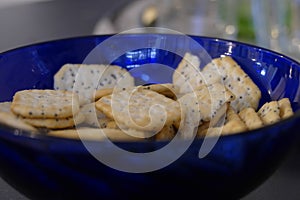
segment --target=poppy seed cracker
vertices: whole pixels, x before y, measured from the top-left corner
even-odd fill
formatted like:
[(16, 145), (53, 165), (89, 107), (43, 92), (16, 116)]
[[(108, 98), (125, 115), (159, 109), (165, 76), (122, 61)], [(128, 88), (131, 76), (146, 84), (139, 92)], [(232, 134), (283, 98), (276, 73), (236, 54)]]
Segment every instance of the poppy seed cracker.
[(248, 130), (247, 126), (246, 125), (239, 116), (234, 110), (232, 107), (229, 107), (226, 114), (226, 121), (224, 126), (223, 127), (222, 131), (222, 135), (226, 135), (238, 133), (243, 132)]
[(89, 103), (91, 104), (86, 104), (82, 106), (79, 112), (84, 115), (85, 119), (83, 123), (87, 124), (94, 127), (99, 127), (99, 119), (104, 118), (106, 118), (106, 116), (101, 112), (95, 108), (95, 103)]
[(83, 122), (84, 120), (84, 115), (83, 115), (80, 113), (79, 112), (76, 116), (67, 118), (54, 118), (40, 119), (26, 118), (22, 118), (25, 122), (35, 127), (53, 129), (61, 129), (70, 128)]
[(244, 108), (243, 110), (239, 112), (239, 115), (240, 117), (244, 122), (250, 131), (251, 130), (257, 129), (263, 126), (263, 123), (261, 119), (257, 113), (253, 108)]
[(114, 89), (115, 88), (102, 88), (104, 89), (100, 89), (96, 91), (95, 92), (95, 101), (96, 101), (103, 97), (104, 96), (111, 95), (113, 93)]
[[(200, 121), (209, 121), (217, 115), (222, 116), (222, 114), (218, 113), (218, 110), (222, 108), (223, 105), (230, 102), (234, 100), (234, 95), (228, 90), (225, 87), (218, 83), (208, 86), (203, 86), (196, 91), (195, 92), (186, 94), (178, 100), (183, 106), (183, 108), (187, 108), (193, 111), (194, 110), (200, 113)], [(194, 124), (197, 126), (200, 124)], [(193, 99), (196, 97), (196, 100)], [(225, 114), (226, 110), (224, 110)], [(193, 118), (196, 119), (196, 117)]]
[(280, 110), (279, 105), (277, 101), (272, 101), (267, 103), (266, 103), (259, 109), (258, 114), (265, 125), (273, 124), (279, 121), (280, 121)]
[[(115, 123), (116, 124), (114, 120), (107, 117), (102, 118), (98, 119), (98, 123), (100, 128), (116, 128), (116, 127)], [(111, 123), (112, 122), (114, 123)]]
[(140, 141), (143, 139), (129, 135), (122, 131), (117, 129), (104, 128), (102, 129), (81, 127), (83, 128), (75, 129), (59, 130), (55, 130), (48, 132), (49, 137), (50, 136), (66, 138), (80, 140), (80, 139), (85, 140), (103, 141), (106, 137), (107, 138), (112, 141)]
[(42, 118), (40, 119), (49, 118), (62, 118), (73, 117), (73, 115), (77, 114), (79, 110), (79, 103), (78, 96), (69, 91), (53, 90), (39, 90), (36, 89), (32, 90), (25, 90), (19, 91), (14, 95), (11, 107), (11, 109), (16, 115), (20, 115), (27, 118)]
[(173, 82), (174, 86), (178, 88), (178, 92), (182, 94), (184, 94), (192, 92), (196, 90), (204, 84), (204, 80), (200, 70), (200, 61), (198, 57), (190, 53), (186, 53), (177, 67), (173, 74)]
[[(206, 79), (209, 84), (213, 84), (217, 81), (224, 84), (236, 97), (236, 98), (231, 104), (235, 111), (238, 112), (245, 108), (250, 107), (254, 108), (256, 110), (258, 107), (259, 102), (261, 98), (261, 92), (257, 85), (253, 81), (233, 59), (228, 56), (219, 58), (213, 59), (212, 63), (208, 64), (203, 68), (202, 72), (207, 79)], [(218, 73), (215, 71), (218, 70)]]
[(154, 136), (155, 140), (160, 141), (167, 140), (171, 140), (175, 136), (176, 132), (172, 124), (168, 125), (166, 125)]
[(130, 87), (134, 85), (134, 79), (127, 70), (118, 66), (114, 65), (82, 64), (66, 64), (54, 75), (54, 88), (57, 90), (65, 90), (72, 91), (78, 94), (81, 105), (93, 102), (95, 97), (94, 96), (96, 90), (107, 88), (114, 88), (117, 84), (121, 87)]
[(178, 102), (175, 101), (160, 94), (150, 90), (145, 90), (141, 88), (137, 87), (130, 90), (127, 90), (116, 92), (111, 95), (105, 96), (96, 102), (96, 108), (103, 112), (107, 116), (112, 119), (116, 121), (118, 125), (123, 126), (119, 128), (129, 128), (134, 129), (140, 131), (154, 131), (159, 130), (166, 124), (170, 124), (179, 119), (180, 117), (179, 106)]
[(1, 102), (0, 105), (0, 124), (3, 124), (10, 127), (23, 130), (30, 131), (37, 131), (37, 129), (30, 125), (26, 123), (21, 119), (11, 112), (10, 108), (11, 106), (11, 102)]
[(280, 109), (280, 115), (281, 119), (285, 119), (290, 117), (294, 114), (293, 110), (291, 106), (290, 100), (288, 98), (284, 98), (278, 101), (278, 102)]
[(141, 86), (143, 89), (155, 91), (156, 92), (170, 98), (175, 99), (177, 98), (177, 95), (179, 95), (178, 89), (175, 85), (167, 83), (163, 84), (154, 84), (145, 86)]
[(0, 112), (10, 112), (11, 108), (11, 106), (12, 102), (0, 102)]

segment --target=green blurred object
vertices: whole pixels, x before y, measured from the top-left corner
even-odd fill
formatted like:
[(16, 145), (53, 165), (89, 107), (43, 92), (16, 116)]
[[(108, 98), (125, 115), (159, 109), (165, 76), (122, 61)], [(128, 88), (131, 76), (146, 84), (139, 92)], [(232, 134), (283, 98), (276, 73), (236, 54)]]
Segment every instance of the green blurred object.
[(237, 40), (244, 42), (251, 43), (255, 43), (255, 32), (253, 24), (252, 16), (251, 11), (251, 1), (247, 0), (241, 1), (240, 6), (240, 7), (238, 10), (238, 18), (237, 23), (238, 29)]

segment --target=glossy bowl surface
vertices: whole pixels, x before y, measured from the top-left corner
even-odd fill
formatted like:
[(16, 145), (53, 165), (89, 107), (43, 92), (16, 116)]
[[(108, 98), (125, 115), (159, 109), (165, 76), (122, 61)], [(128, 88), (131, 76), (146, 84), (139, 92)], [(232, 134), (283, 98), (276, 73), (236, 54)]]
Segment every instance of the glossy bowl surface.
[[(276, 124), (253, 131), (219, 138), (218, 142), (207, 156), (200, 159), (198, 155), (203, 139), (196, 139), (185, 153), (176, 161), (164, 168), (153, 172), (143, 173), (129, 173), (116, 170), (109, 167), (96, 160), (87, 150), (81, 141), (33, 134), (17, 131), (5, 126), (0, 126), (0, 173), (5, 180), (25, 195), (33, 199), (55, 199), (102, 198), (159, 197), (163, 194), (168, 195), (184, 195), (188, 197), (196, 195), (202, 198), (215, 198), (230, 199), (239, 198), (250, 192), (270, 176), (278, 166), (296, 138), (300, 121), (299, 111), (294, 116)], [(64, 63), (82, 63), (94, 48), (108, 39), (112, 35), (102, 35), (65, 39), (36, 44), (11, 50), (0, 54), (0, 101), (11, 101), (15, 92), (23, 89), (40, 88), (38, 89), (53, 88), (53, 76)], [(251, 77), (261, 89), (263, 96), (261, 104), (267, 101), (288, 97), (291, 101), (295, 111), (299, 110), (300, 94), (300, 64), (294, 60), (272, 51), (238, 42), (206, 37), (190, 36), (196, 43), (202, 45), (212, 58), (224, 55), (231, 55)], [(172, 52), (164, 51), (165, 44), (171, 44), (177, 50), (186, 45), (180, 35), (158, 34), (125, 34), (118, 37), (118, 44), (131, 50), (113, 59), (113, 63), (117, 64), (130, 70), (148, 63), (159, 63), (174, 68), (179, 62), (181, 57)], [(163, 147), (167, 142), (150, 142), (121, 142), (117, 143), (120, 147), (135, 152), (148, 152)], [(155, 77), (160, 73), (159, 69), (151, 69), (151, 75), (147, 77), (147, 82), (161, 82)], [(136, 43), (144, 44), (145, 48), (136, 49), (131, 47)], [(143, 79), (145, 74), (138, 72), (133, 75), (138, 79)], [(108, 58), (112, 54), (109, 50), (101, 53)], [(200, 51), (197, 46), (189, 45), (192, 51)], [(161, 48), (150, 47), (152, 43), (159, 43)], [(170, 77), (166, 77), (166, 82), (170, 81)]]

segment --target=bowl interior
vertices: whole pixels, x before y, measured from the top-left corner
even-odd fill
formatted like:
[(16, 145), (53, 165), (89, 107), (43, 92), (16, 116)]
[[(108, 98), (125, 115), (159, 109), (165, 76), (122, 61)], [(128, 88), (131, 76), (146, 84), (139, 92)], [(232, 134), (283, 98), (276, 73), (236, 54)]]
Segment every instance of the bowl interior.
[[(91, 58), (91, 53), (98, 45), (107, 40), (111, 36), (95, 36), (61, 40), (43, 43), (20, 48), (0, 54), (0, 88), (1, 92), (0, 97), (0, 101), (10, 101), (17, 90), (37, 88), (38, 89), (53, 88), (53, 76), (63, 64), (70, 63), (103, 63), (116, 64), (128, 69), (137, 80), (137, 84), (154, 83), (171, 82), (172, 72), (174, 71), (163, 70), (156, 65), (151, 66), (151, 63), (158, 63), (171, 68), (175, 68), (182, 58), (181, 54), (185, 51), (197, 52), (203, 51), (203, 47), (212, 58), (228, 55), (233, 57), (249, 75), (259, 87), (262, 91), (262, 99), (261, 103), (286, 97), (290, 98), (291, 102), (295, 103), (299, 102), (298, 92), (299, 84), (299, 67), (297, 62), (274, 52), (257, 47), (241, 43), (211, 38), (201, 37), (191, 37), (192, 42), (189, 47), (184, 46), (185, 38), (181, 39), (181, 36), (165, 35), (152, 35), (143, 34), (139, 35), (122, 36), (114, 39), (125, 47), (118, 52), (119, 56), (114, 55), (110, 56), (112, 50), (108, 48), (108, 52), (101, 52), (100, 58)], [(145, 48), (135, 49), (137, 45), (133, 44), (141, 41)], [(159, 45), (155, 44), (155, 48), (148, 46), (152, 42), (159, 42)], [(204, 58), (202, 64), (209, 62), (210, 58)], [(133, 70), (148, 64), (150, 65), (140, 70)], [(202, 46), (193, 45), (194, 42)], [(105, 51), (105, 46), (100, 48)], [(177, 49), (182, 47), (182, 51)], [(126, 52), (122, 55), (122, 51)]]

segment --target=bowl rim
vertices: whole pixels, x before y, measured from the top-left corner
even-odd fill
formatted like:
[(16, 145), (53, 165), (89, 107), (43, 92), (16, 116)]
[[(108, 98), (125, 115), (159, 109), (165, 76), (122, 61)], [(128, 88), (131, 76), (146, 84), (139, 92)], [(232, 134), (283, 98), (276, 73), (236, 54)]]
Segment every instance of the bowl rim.
[[(38, 42), (20, 46), (0, 52), (0, 57), (15, 52), (23, 49), (30, 48), (36, 46), (46, 45), (52, 43), (67, 41), (84, 39), (101, 38), (107, 38), (111, 37), (115, 35), (121, 35), (125, 37), (131, 36), (136, 36), (140, 37), (149, 35), (164, 36), (184, 36), (180, 34), (156, 33), (123, 33), (121, 34), (98, 34), (77, 36), (67, 37), (49, 40), (43, 41)], [(3, 131), (6, 134), (10, 134), (14, 137), (24, 137), (30, 139), (46, 140), (65, 141), (77, 142), (82, 143), (80, 139), (67, 138), (48, 135), (46, 134), (39, 134), (43, 131), (39, 131), (38, 133), (34, 134), (32, 132), (25, 130), (19, 130), (16, 128), (11, 127), (7, 125), (1, 124), (0, 127), (0, 138), (3, 138)], [(263, 47), (245, 42), (234, 40), (208, 36), (194, 35), (186, 34), (185, 36), (191, 37), (192, 39), (196, 38), (225, 43), (237, 44), (238, 45), (245, 46), (262, 51), (271, 53), (272, 54), (286, 59), (295, 64), (300, 68), (300, 62), (289, 56), (279, 52)], [(281, 125), (292, 121), (296, 119), (300, 118), (300, 110), (297, 110), (291, 117), (287, 118), (273, 124), (268, 125), (252, 130), (225, 135), (220, 136), (220, 138), (224, 138), (239, 137), (245, 135), (254, 134), (260, 132), (259, 135), (262, 132), (268, 133), (268, 130)], [(131, 143), (129, 144), (138, 143), (168, 143), (170, 140), (162, 141), (154, 141), (151, 140), (147, 141), (118, 141), (115, 143)], [(199, 138), (195, 137), (193, 140), (201, 141), (205, 138)], [(90, 142), (102, 142), (95, 140), (84, 140)]]
[(254, 44), (236, 40), (232, 39), (227, 39), (219, 37), (204, 36), (200, 35), (185, 34), (163, 33), (125, 33), (117, 34), (119, 33), (116, 33), (112, 34), (95, 34), (85, 35), (75, 36), (65, 37), (54, 39), (44, 40), (27, 44), (22, 45), (11, 48), (0, 52), (0, 56), (19, 50), (26, 48), (29, 48), (35, 46), (45, 45), (51, 43), (66, 41), (76, 40), (80, 39), (99, 38), (103, 37), (104, 38), (108, 38), (113, 36), (120, 35), (123, 37), (128, 36), (132, 37), (133, 36), (139, 36), (137, 37), (145, 36), (149, 35), (149, 36), (153, 35), (160, 36), (158, 35), (165, 36), (185, 36), (193, 38), (197, 38), (209, 40), (219, 42), (227, 43), (231, 43), (240, 45), (250, 47), (254, 49), (258, 49), (264, 51), (266, 51), (278, 56), (283, 57), (291, 61), (300, 65), (300, 61), (298, 61), (290, 56), (287, 55), (283, 53)]

